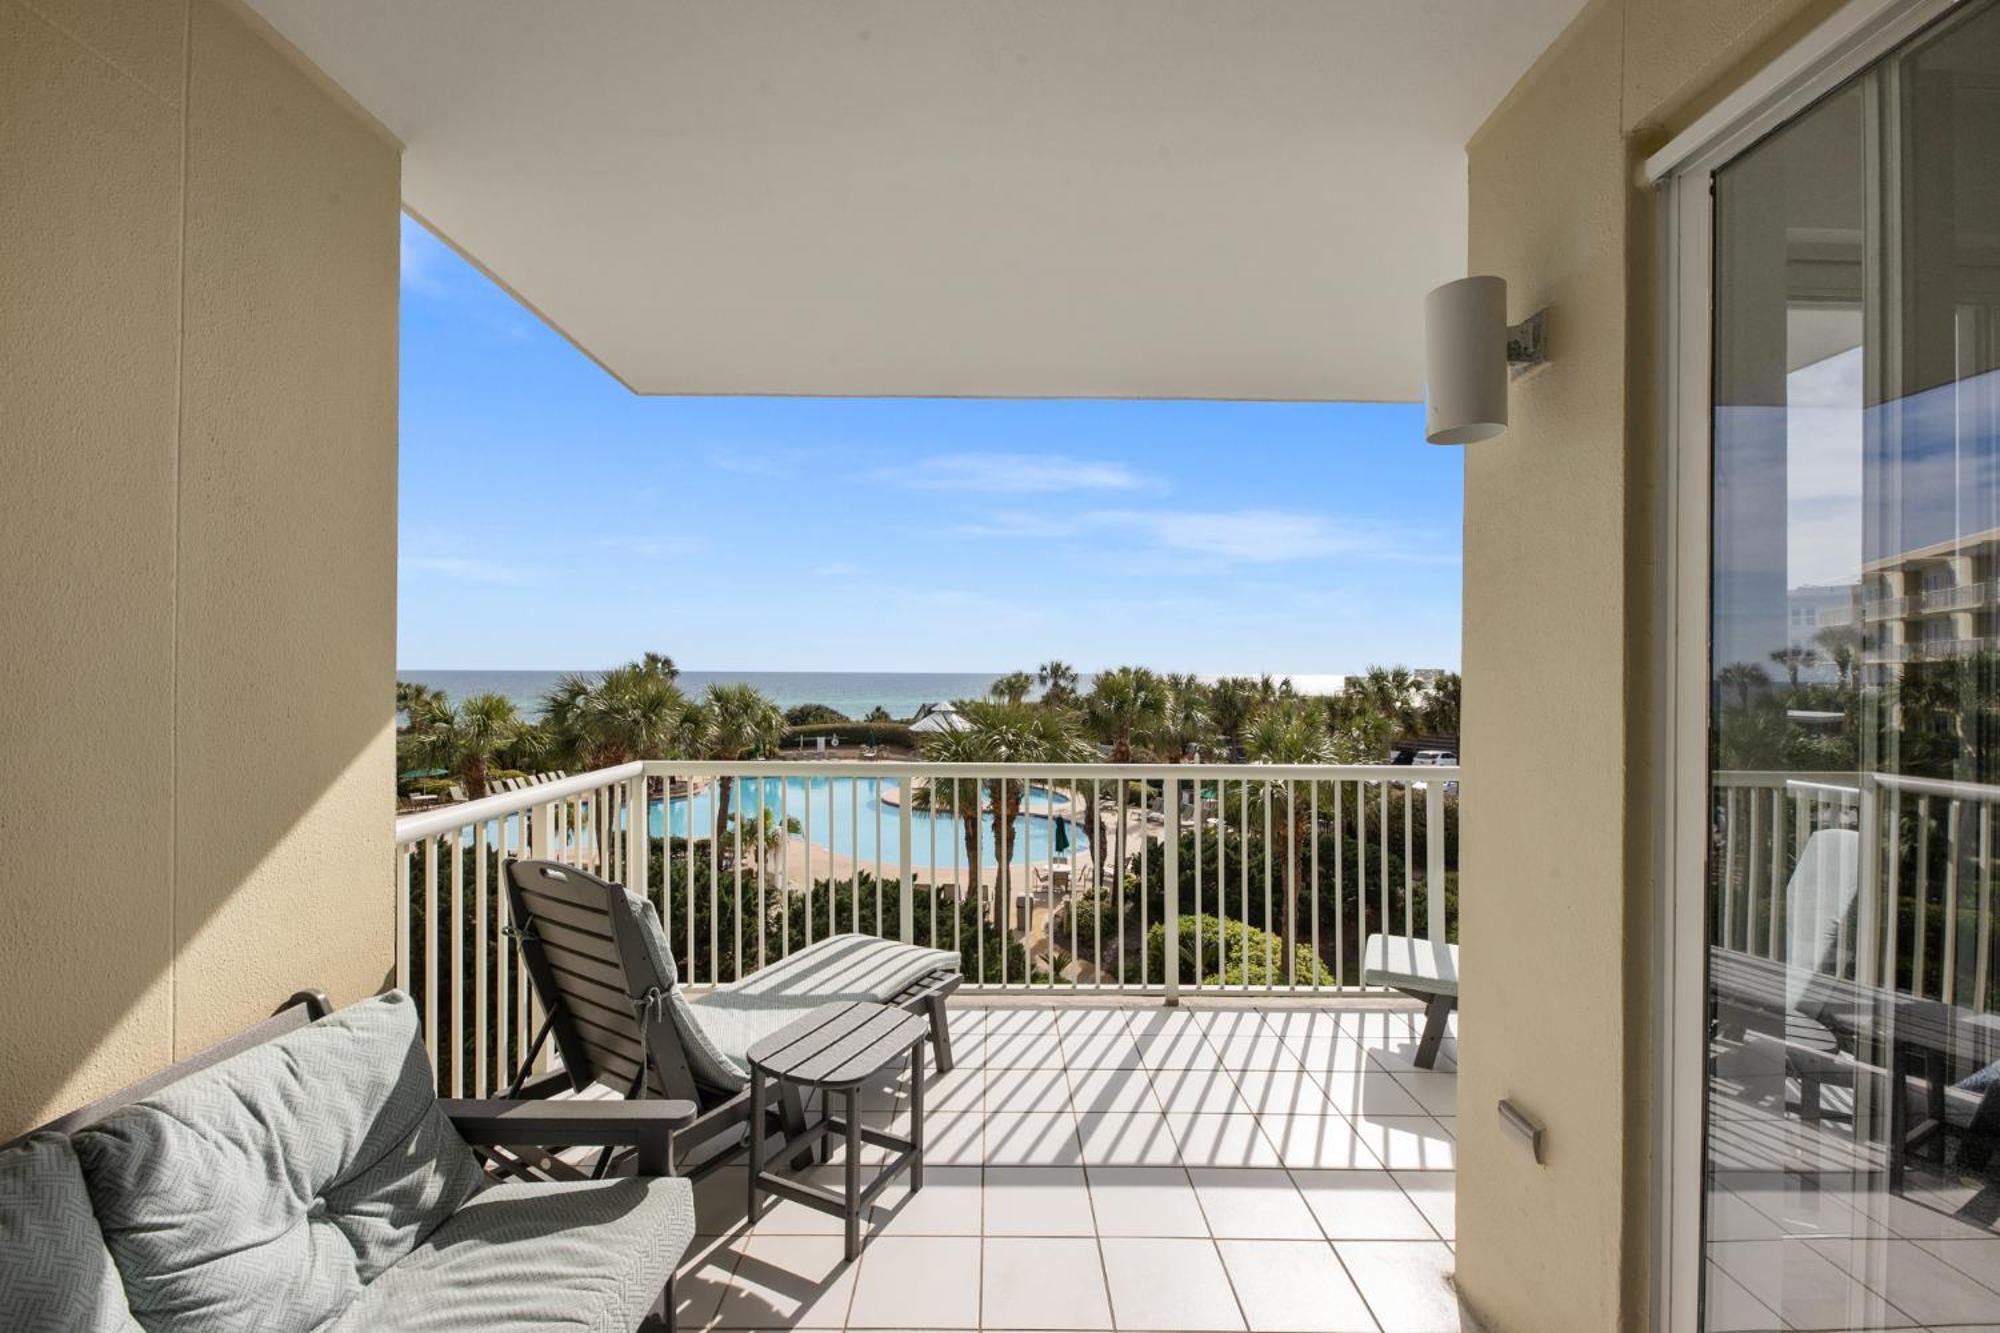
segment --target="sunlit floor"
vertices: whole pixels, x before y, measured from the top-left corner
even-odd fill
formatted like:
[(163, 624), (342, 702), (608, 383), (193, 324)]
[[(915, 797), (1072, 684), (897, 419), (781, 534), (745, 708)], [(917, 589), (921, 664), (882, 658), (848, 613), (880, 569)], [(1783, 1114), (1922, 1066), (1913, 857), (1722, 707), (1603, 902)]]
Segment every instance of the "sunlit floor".
[[(745, 1226), (745, 1168), (725, 1166), (698, 1185), (699, 1235), (677, 1282), (682, 1329), (825, 1329), (1458, 1330), (1462, 1323), (1453, 1293), (1455, 1038), (1447, 1040), (1434, 1072), (1414, 1069), (1414, 1011), (1332, 1002), (1308, 1008), (1105, 1008), (1064, 1001), (1036, 1007), (955, 1007), (952, 1027), (957, 1069), (928, 1083), (926, 1185), (914, 1196), (899, 1182), (877, 1200), (862, 1257), (846, 1264), (838, 1218), (773, 1200), (755, 1227)], [(880, 1124), (907, 1124), (907, 1087), (886, 1082), (871, 1097)], [(810, 1170), (838, 1188), (839, 1160)]]

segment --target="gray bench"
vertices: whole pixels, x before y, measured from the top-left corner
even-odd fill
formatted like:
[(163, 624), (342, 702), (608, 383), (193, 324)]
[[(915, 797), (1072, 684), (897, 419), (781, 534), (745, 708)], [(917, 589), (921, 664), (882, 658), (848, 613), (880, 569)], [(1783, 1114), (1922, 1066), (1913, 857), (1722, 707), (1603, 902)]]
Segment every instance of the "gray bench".
[[(583, 1329), (604, 1333), (673, 1329), (672, 1276), (695, 1228), (691, 1182), (670, 1175), (672, 1132), (694, 1113), (687, 1103), (440, 1101), (411, 998), (394, 991), (329, 1014), (323, 997), (307, 991), (258, 1027), (0, 1148), (0, 1328), (138, 1332), (150, 1328), (242, 1328), (267, 1333), (387, 1333), (416, 1326), (433, 1333)], [(636, 1176), (601, 1181), (551, 1184), (494, 1181), (483, 1168), (474, 1144), (632, 1145), (638, 1152)]]
[(1458, 1003), (1458, 946), (1441, 941), (1390, 935), (1369, 935), (1364, 944), (1362, 967), (1364, 985), (1391, 987), (1426, 1002), (1425, 1023), (1414, 1062), (1419, 1069), (1432, 1069), (1450, 1017)]

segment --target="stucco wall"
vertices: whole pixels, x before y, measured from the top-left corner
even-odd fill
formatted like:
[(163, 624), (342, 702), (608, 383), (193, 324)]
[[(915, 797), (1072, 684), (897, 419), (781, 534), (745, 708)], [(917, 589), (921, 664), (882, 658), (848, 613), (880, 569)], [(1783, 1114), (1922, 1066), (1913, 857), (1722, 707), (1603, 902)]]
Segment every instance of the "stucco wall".
[(128, 1081), (262, 1015), (295, 986), (318, 984), (342, 1001), (376, 990), (391, 965), (392, 906), (385, 875), (391, 826), (398, 150), (220, 0), (0, 0), (0, 496), (0, 843), (9, 857), (0, 890), (0, 1137)]
[[(1817, 0), (1596, 0), (1511, 93), (1469, 144), (1470, 271), (1507, 277), (1513, 318), (1548, 307), (1552, 363), (1515, 383), (1508, 434), (1467, 450), (1464, 565), (1464, 746), (1469, 782), (1462, 827), (1464, 986), (1459, 1088), (1458, 1287), (1492, 1333), (1645, 1328), (1649, 1305), (1650, 914), (1652, 910), (1654, 614), (1656, 496), (1654, 198), (1635, 184), (1640, 159), (1834, 5)], [(1547, 1124), (1546, 1161), (1540, 1166), (1500, 1127), (1494, 1104), (1507, 1097)]]

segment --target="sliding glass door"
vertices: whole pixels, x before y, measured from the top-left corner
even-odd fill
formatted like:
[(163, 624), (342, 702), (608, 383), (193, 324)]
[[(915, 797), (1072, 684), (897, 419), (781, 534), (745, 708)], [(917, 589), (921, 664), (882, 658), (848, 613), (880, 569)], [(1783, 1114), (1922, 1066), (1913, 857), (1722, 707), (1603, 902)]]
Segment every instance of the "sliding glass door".
[(2000, 1328), (2000, 947), (1995, 872), (2000, 852), (2000, 0), (1956, 11), (1713, 171), (1707, 752), (1701, 1324), (1706, 1329)]

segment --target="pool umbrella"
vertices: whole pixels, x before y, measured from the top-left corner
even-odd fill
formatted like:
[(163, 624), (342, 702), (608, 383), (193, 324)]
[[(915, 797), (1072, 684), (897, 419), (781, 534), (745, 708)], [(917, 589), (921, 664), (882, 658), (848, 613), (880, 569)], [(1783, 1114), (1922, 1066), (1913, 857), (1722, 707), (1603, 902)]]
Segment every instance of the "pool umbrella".
[(1071, 842), (1067, 820), (1061, 817), (1057, 817), (1054, 822), (1054, 850), (1058, 853), (1066, 853), (1070, 850)]

